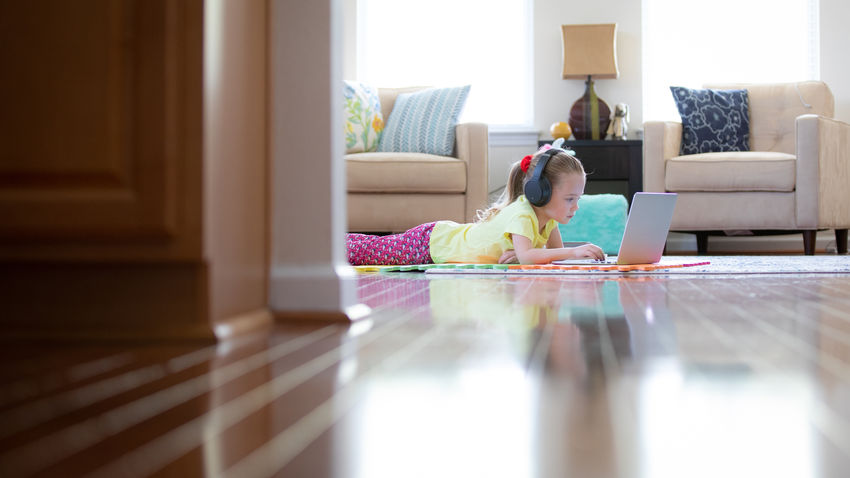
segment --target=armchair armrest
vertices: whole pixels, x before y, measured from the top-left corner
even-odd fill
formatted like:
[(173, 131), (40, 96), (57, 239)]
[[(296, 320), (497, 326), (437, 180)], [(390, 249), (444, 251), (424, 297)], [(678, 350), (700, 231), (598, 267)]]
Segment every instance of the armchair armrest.
[(802, 229), (829, 228), (850, 228), (850, 199), (847, 192), (847, 186), (850, 182), (850, 124), (821, 116), (808, 114), (800, 116), (796, 119), (796, 150), (797, 154), (796, 187), (797, 226)]
[(665, 166), (666, 160), (679, 155), (681, 145), (682, 127), (681, 122), (649, 121), (644, 123), (643, 158), (643, 190), (647, 192), (665, 192)]
[(488, 183), (488, 168), (489, 164), (488, 155), (488, 125), (481, 123), (463, 123), (456, 126), (455, 152), (457, 157), (466, 162), (467, 176), (465, 215), (465, 222), (473, 222), (476, 217), (477, 210), (487, 207)]

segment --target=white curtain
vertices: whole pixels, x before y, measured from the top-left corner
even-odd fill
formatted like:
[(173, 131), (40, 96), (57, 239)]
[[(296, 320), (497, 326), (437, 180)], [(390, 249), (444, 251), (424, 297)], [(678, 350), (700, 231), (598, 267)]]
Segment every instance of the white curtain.
[(532, 98), (533, 73), (532, 58), (532, 0), (358, 0), (357, 19), (357, 80), (376, 86), (451, 86), (472, 85), (461, 121), (477, 121), (498, 125), (531, 125), (533, 121)]
[(700, 1), (665, 0), (643, 0), (643, 61), (643, 120), (680, 120), (668, 87), (675, 86), (699, 88), (708, 83), (743, 83), (788, 82), (819, 79), (819, 57), (818, 0), (722, 0)]

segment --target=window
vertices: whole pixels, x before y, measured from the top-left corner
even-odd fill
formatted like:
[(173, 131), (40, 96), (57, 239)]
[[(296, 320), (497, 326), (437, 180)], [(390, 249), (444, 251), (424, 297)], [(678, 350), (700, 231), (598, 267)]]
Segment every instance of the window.
[(789, 0), (782, 2), (771, 0), (713, 0), (709, 2), (683, 2), (679, 0), (643, 0), (643, 120), (680, 120), (668, 86), (697, 88), (712, 83), (743, 83), (788, 82), (819, 79), (818, 0)]
[(460, 121), (476, 121), (499, 125), (529, 125), (533, 124), (532, 97), (533, 74), (532, 59), (532, 0), (376, 0), (357, 0), (357, 80), (377, 86), (446, 86), (473, 85)]

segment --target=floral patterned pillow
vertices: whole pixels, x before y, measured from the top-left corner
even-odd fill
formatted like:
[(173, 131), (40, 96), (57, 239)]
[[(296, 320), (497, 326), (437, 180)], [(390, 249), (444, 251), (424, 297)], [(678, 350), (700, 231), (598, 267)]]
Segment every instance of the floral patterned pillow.
[(377, 88), (350, 81), (344, 81), (344, 99), (345, 133), (346, 154), (352, 153), (376, 151), (383, 131), (384, 125)]
[(692, 89), (681, 87), (670, 87), (672, 93), (682, 120), (683, 131), (680, 155), (715, 152), (749, 151), (749, 123), (748, 94), (746, 89), (734, 90)]

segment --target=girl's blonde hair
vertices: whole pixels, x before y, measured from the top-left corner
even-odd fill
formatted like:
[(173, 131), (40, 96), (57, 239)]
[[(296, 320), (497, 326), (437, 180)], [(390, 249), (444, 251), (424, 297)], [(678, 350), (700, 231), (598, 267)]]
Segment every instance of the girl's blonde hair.
[[(507, 184), (499, 198), (487, 209), (483, 211), (479, 210), (477, 216), (477, 222), (485, 221), (493, 217), (523, 194), (525, 184), (532, 175), (534, 170), (544, 151), (538, 151), (531, 160), (526, 172), (522, 172), (521, 161), (514, 162), (509, 172)], [(543, 170), (542, 175), (549, 179), (553, 187), (559, 179), (566, 175), (573, 174), (586, 175), (581, 163), (578, 159), (564, 151), (559, 151), (551, 156)]]

